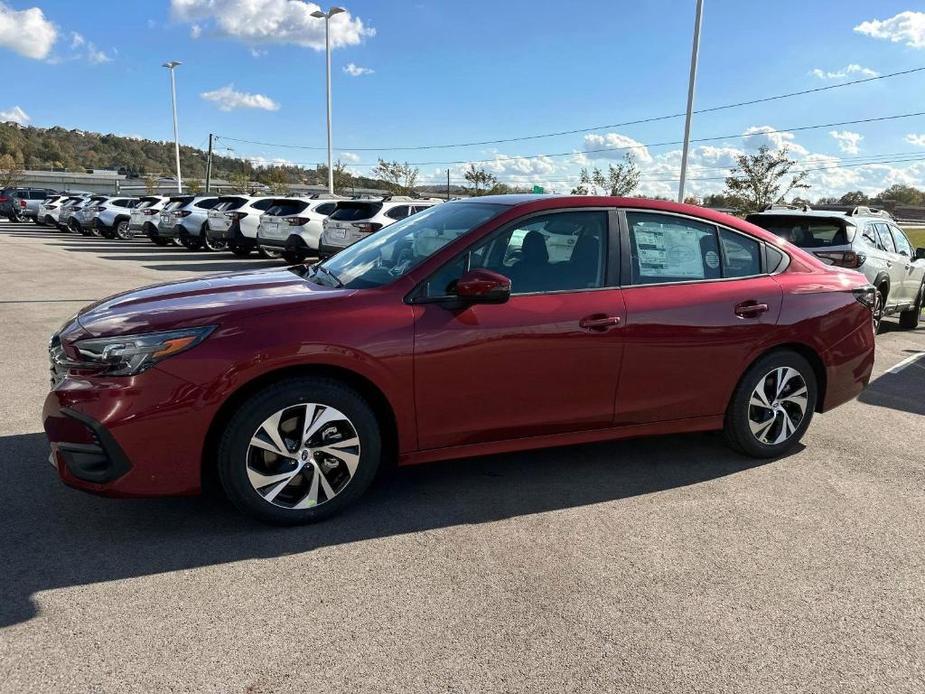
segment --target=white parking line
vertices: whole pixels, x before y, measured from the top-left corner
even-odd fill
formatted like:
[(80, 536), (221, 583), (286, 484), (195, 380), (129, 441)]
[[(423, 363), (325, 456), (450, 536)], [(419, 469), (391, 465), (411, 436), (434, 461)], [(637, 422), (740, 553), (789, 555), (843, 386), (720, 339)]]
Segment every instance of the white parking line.
[(904, 359), (886, 371), (885, 373), (892, 374), (898, 373), (915, 362), (917, 360), (925, 355), (925, 351), (911, 355), (909, 358)]

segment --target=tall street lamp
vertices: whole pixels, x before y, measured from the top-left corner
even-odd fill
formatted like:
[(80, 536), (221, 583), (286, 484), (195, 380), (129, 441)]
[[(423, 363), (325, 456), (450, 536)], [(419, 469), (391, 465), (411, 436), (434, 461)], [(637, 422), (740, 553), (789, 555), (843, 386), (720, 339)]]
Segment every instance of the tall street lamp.
[(319, 10), (312, 12), (312, 17), (325, 19), (326, 76), (327, 110), (327, 139), (328, 161), (328, 191), (330, 195), (334, 193), (333, 158), (332, 117), (331, 74), (331, 51), (329, 27), (330, 19), (335, 15), (346, 11), (342, 7), (332, 6), (326, 13)]
[(177, 182), (177, 192), (182, 194), (182, 183), (180, 161), (178, 126), (176, 102), (175, 73), (174, 72), (176, 67), (182, 64), (180, 61), (170, 61), (161, 65), (170, 71), (173, 120), (174, 135), (175, 143), (176, 172)]
[(698, 61), (703, 8), (703, 0), (697, 0), (696, 7), (688, 90), (687, 106), (685, 124), (678, 198), (679, 203), (684, 203), (691, 129)]

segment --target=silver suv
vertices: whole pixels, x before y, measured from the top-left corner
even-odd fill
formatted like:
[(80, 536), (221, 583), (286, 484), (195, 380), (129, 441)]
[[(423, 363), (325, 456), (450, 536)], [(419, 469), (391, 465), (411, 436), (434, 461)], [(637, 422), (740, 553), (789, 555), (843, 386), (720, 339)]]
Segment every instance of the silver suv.
[(877, 302), (874, 313), (877, 328), (883, 315), (898, 315), (901, 328), (917, 328), (925, 294), (925, 248), (914, 249), (902, 230), (887, 212), (862, 206), (846, 211), (814, 210), (806, 206), (776, 206), (748, 216), (748, 221), (775, 234), (813, 254), (828, 264), (854, 269), (864, 274), (877, 291)]
[(169, 202), (160, 213), (157, 229), (157, 236), (164, 239), (178, 239), (183, 246), (190, 250), (196, 250), (202, 248), (206, 250), (218, 250), (216, 246), (210, 242), (205, 232), (208, 220), (208, 212), (217, 205), (219, 198), (213, 195), (209, 196), (180, 195), (171, 197)]
[(110, 239), (118, 238), (123, 239), (131, 238), (128, 229), (131, 209), (137, 204), (137, 198), (122, 196), (112, 196), (99, 199), (93, 198), (95, 204), (88, 205), (78, 211), (76, 218), (83, 232), (88, 232), (95, 236), (100, 236)]
[(323, 222), (323, 229), (318, 248), (319, 258), (324, 259), (333, 255), (372, 233), (399, 220), (443, 202), (440, 198), (422, 199), (403, 196), (389, 196), (381, 199), (365, 200), (354, 200), (338, 202), (337, 207)]

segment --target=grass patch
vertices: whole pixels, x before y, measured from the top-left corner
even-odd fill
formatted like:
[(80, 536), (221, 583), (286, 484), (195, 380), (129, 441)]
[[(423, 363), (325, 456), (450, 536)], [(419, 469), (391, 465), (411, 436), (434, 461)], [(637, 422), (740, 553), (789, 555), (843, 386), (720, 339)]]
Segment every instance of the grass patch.
[(925, 247), (925, 227), (920, 227), (916, 228), (904, 228), (903, 230), (914, 248)]

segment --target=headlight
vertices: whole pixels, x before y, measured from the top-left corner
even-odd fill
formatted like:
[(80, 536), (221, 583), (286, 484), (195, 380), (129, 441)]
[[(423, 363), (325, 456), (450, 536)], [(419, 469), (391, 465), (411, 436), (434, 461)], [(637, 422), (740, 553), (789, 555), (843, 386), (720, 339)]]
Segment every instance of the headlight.
[(81, 365), (91, 369), (98, 368), (107, 375), (118, 376), (128, 376), (140, 373), (161, 361), (195, 346), (204, 340), (213, 330), (214, 326), (115, 337), (86, 339), (75, 342), (75, 347), (80, 357)]

